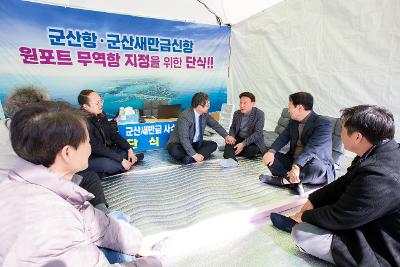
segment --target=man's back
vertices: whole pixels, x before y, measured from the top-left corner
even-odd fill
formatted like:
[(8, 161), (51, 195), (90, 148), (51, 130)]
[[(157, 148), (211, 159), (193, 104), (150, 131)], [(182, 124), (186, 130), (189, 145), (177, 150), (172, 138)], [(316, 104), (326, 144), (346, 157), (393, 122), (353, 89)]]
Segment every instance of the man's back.
[(0, 145), (1, 149), (0, 154), (0, 183), (3, 181), (7, 179), (8, 174), (9, 170), (13, 168), (18, 158), (18, 157), (15, 153), (11, 145), (9, 130), (6, 124), (6, 123), (10, 121), (6, 121), (0, 120)]

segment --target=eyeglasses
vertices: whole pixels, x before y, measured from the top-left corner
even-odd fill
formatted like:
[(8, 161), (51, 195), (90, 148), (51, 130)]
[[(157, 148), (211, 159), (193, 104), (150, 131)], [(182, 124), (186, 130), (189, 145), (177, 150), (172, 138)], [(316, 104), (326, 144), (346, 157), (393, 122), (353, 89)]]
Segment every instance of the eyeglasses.
[(203, 106), (202, 104), (202, 107), (207, 108), (211, 107), (210, 106), (210, 102), (206, 102)]

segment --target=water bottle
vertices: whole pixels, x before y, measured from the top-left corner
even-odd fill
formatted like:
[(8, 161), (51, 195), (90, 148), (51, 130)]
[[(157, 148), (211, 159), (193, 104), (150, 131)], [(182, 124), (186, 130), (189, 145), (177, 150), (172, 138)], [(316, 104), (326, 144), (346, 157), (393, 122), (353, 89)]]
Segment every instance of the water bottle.
[(126, 120), (125, 110), (124, 107), (120, 107), (118, 119), (118, 124), (125, 124)]

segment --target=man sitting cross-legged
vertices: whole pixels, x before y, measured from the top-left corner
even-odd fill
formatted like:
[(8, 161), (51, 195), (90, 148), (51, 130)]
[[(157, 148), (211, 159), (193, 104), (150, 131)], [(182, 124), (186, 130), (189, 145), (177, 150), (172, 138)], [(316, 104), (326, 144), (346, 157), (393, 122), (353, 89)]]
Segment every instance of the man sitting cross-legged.
[(202, 92), (198, 92), (192, 97), (191, 106), (181, 113), (177, 121), (176, 126), (170, 136), (167, 147), (169, 154), (175, 159), (185, 164), (196, 162), (201, 162), (208, 158), (217, 148), (216, 142), (208, 140), (203, 140), (203, 136), (205, 128), (207, 125), (214, 129), (221, 136), (226, 139), (228, 135), (225, 129), (207, 113), (210, 107), (210, 100), (208, 95)]
[(281, 215), (271, 214), (271, 219), (278, 228), (290, 231), (295, 244), (304, 252), (340, 266), (400, 266), (400, 157), (400, 145), (393, 139), (395, 130), (393, 114), (383, 108), (369, 105), (361, 105), (344, 109), (341, 117), (342, 123), (342, 131), (341, 136), (345, 148), (357, 155), (348, 169), (347, 173), (333, 182), (310, 194), (307, 203), (290, 219)]
[[(263, 162), (270, 169), (272, 176), (266, 174), (260, 175), (259, 179), (265, 183), (281, 186), (288, 186), (292, 187), (300, 194), (303, 192), (301, 183), (314, 184), (324, 184), (333, 181), (335, 176), (334, 162), (332, 156), (332, 125), (328, 120), (317, 114), (312, 110), (313, 106), (313, 98), (311, 94), (304, 92), (298, 92), (289, 96), (288, 110), (291, 118), (288, 125), (275, 141), (269, 150), (263, 157)], [(278, 151), (285, 146), (290, 141), (290, 150), (286, 155)]]
[(263, 132), (265, 118), (264, 117), (264, 112), (255, 107), (255, 96), (249, 92), (244, 92), (239, 95), (240, 101), (240, 109), (235, 112), (233, 116), (232, 124), (230, 128), (224, 151), (223, 160), (219, 163), (224, 167), (234, 167), (238, 165), (236, 156), (243, 156), (249, 158), (255, 158), (260, 152), (264, 155), (266, 148), (264, 141)]

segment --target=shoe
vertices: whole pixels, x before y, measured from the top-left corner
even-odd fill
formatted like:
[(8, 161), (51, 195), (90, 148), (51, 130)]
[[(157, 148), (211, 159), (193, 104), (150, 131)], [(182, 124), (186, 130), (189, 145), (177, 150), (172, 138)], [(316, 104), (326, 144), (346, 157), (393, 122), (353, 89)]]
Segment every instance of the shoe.
[(265, 174), (261, 174), (259, 177), (259, 180), (264, 183), (269, 184), (280, 186), (285, 186), (284, 182), (283, 181), (284, 178), (277, 176), (273, 176)]
[(224, 159), (220, 160), (220, 165), (225, 168), (237, 167), (238, 166), (238, 162), (235, 159), (231, 158), (227, 158), (229, 159)]
[(301, 182), (300, 183), (292, 184), (291, 185), (293, 189), (298, 195), (303, 196), (305, 194), (303, 186)]
[(137, 160), (137, 162), (142, 161), (143, 161), (144, 157), (144, 153), (138, 153), (136, 154)]
[(298, 195), (303, 196), (304, 194), (304, 189), (302, 183), (284, 183), (284, 179), (289, 180), (285, 178), (277, 176), (271, 176), (266, 174), (262, 174), (259, 176), (259, 180), (264, 183), (274, 185), (283, 187), (287, 187), (293, 189)]
[(194, 157), (192, 157), (188, 155), (189, 156), (185, 156), (182, 160), (182, 163), (185, 164), (189, 164), (194, 162), (196, 161), (192, 158)]
[(297, 224), (297, 222), (290, 218), (280, 214), (276, 213), (272, 213), (270, 214), (270, 218), (271, 220), (273, 225), (280, 230), (290, 233), (291, 233), (293, 226)]

